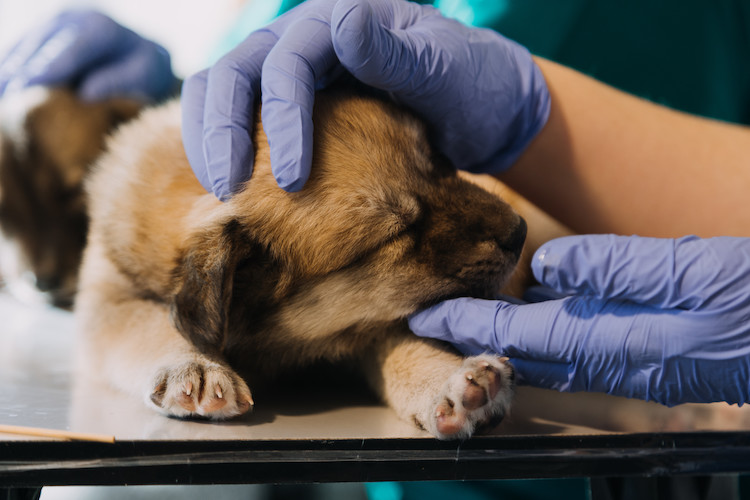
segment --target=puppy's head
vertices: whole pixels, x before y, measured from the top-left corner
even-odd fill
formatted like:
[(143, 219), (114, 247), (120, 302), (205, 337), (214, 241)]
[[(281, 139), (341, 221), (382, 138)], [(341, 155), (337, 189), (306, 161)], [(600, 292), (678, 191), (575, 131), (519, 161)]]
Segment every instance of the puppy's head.
[(32, 282), (37, 289), (48, 293), (52, 304), (69, 307), (75, 292), (77, 273), (85, 241), (88, 222), (82, 183), (90, 165), (102, 151), (106, 134), (119, 124), (136, 116), (140, 106), (134, 102), (116, 99), (95, 103), (82, 103), (68, 91), (33, 88), (20, 93), (6, 96), (0, 104), (0, 228), (14, 251), (3, 254), (3, 276), (10, 285), (18, 278)]
[(337, 90), (317, 95), (314, 119), (315, 133), (312, 175), (301, 192), (285, 194), (276, 184), (271, 174), (267, 143), (260, 127), (256, 138), (256, 161), (253, 176), (225, 207), (229, 215), (191, 240), (180, 266), (174, 313), (178, 328), (199, 346), (216, 348), (227, 343), (227, 328), (245, 332), (264, 327), (283, 328), (311, 338), (344, 329), (356, 324), (396, 320), (437, 301), (458, 296), (493, 297), (500, 291), (517, 263), (526, 235), (525, 223), (504, 201), (458, 176), (454, 168), (428, 144), (426, 128), (410, 114), (382, 100)]

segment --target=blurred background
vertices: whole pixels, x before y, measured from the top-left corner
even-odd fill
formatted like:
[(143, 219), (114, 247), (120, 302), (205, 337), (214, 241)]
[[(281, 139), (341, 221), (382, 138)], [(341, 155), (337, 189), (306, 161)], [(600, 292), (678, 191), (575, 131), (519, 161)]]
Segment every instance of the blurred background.
[[(217, 57), (227, 32), (234, 26), (243, 7), (248, 2), (241, 0), (130, 0), (126, 2), (119, 0), (0, 0), (0, 59), (24, 33), (49, 19), (64, 9), (84, 7), (98, 9), (134, 31), (161, 44), (171, 53), (174, 72), (182, 78), (202, 69)], [(269, 0), (256, 0), (261, 3)]]

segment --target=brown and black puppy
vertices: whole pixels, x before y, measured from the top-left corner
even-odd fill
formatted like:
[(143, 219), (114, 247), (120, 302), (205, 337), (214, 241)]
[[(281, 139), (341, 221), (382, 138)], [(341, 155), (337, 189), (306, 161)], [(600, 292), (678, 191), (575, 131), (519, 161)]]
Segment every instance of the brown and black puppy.
[(75, 293), (78, 270), (88, 228), (83, 181), (91, 164), (103, 152), (105, 136), (119, 124), (135, 117), (141, 107), (133, 101), (118, 99), (95, 103), (83, 103), (67, 91), (34, 88), (6, 96), (0, 103), (0, 228), (6, 240), (1, 260), (2, 276), (8, 286), (15, 290), (31, 289), (31, 285), (46, 293), (49, 301), (57, 306), (70, 307)]
[(452, 166), (429, 146), (425, 127), (410, 114), (379, 98), (337, 88), (320, 94), (316, 99), (313, 175), (301, 192), (287, 193), (278, 188), (271, 174), (267, 143), (260, 124), (255, 133), (256, 156), (253, 176), (229, 202), (221, 203), (199, 185), (186, 160), (180, 138), (180, 112), (177, 102), (145, 112), (114, 135), (87, 184), (91, 222), (76, 308), (83, 335), (83, 359), (91, 371), (121, 389), (142, 397), (147, 404), (168, 415), (225, 418), (246, 412), (254, 404), (248, 385), (317, 361), (355, 361), (365, 372), (372, 386), (399, 415), (441, 438), (467, 438), (479, 427), (496, 424), (508, 411), (513, 390), (513, 369), (502, 359), (488, 355), (464, 358), (445, 345), (413, 336), (404, 319), (420, 308), (457, 295), (492, 297), (499, 293), (515, 269), (527, 234), (524, 220), (500, 198), (458, 176)]

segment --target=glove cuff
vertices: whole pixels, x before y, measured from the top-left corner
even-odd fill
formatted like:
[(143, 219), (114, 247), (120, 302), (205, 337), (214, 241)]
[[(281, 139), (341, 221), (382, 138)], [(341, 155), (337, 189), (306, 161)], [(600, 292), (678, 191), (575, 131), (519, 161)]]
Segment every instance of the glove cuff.
[(551, 97), (544, 77), (539, 67), (532, 59), (530, 63), (531, 69), (528, 79), (524, 81), (524, 87), (528, 96), (526, 104), (520, 111), (516, 119), (517, 127), (517, 134), (515, 140), (498, 153), (499, 158), (496, 167), (497, 171), (505, 171), (516, 161), (546, 124), (549, 117), (551, 105)]
[(521, 73), (521, 91), (518, 101), (521, 105), (517, 111), (515, 118), (508, 129), (508, 136), (503, 146), (486, 162), (471, 167), (471, 172), (491, 174), (503, 172), (514, 164), (546, 124), (549, 117), (551, 105), (551, 97), (545, 79), (541, 70), (525, 47), (516, 44), (519, 61), (519, 66), (527, 66), (528, 71)]

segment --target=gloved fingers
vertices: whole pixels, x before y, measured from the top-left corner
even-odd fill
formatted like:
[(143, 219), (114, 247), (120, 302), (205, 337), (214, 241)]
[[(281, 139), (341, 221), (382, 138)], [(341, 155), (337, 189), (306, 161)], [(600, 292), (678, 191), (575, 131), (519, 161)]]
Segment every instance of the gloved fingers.
[(273, 32), (279, 37), (288, 32), (291, 25), (304, 18), (318, 16), (322, 18), (329, 18), (334, 5), (336, 4), (338, 0), (307, 0), (283, 13), (270, 24), (268, 25), (267, 29)]
[(309, 176), (312, 158), (312, 142), (313, 134), (312, 113), (317, 80), (330, 74), (338, 62), (331, 44), (330, 21), (314, 14), (300, 19), (292, 23), (269, 53), (263, 65), (261, 85), (263, 123), (270, 147), (272, 171), (280, 187), (291, 192), (301, 190)]
[(537, 250), (532, 261), (532, 269), (536, 278), (542, 283), (562, 293), (590, 295), (601, 298), (633, 300), (644, 303), (667, 304), (673, 294), (675, 262), (674, 240), (636, 238), (608, 235), (581, 235), (561, 238), (547, 242)]
[(691, 367), (695, 343), (668, 332), (684, 332), (692, 323), (692, 318), (680, 318), (670, 313), (642, 307), (628, 302), (604, 301), (590, 297), (569, 297), (564, 299), (524, 305), (516, 305), (473, 299), (457, 299), (413, 316), (408, 323), (415, 333), (455, 343), (460, 350), (468, 354), (475, 354), (486, 350), (510, 357), (520, 382), (534, 386), (565, 391), (590, 391), (650, 399), (673, 404), (687, 398), (669, 385), (677, 377), (674, 358)]
[(662, 337), (648, 334), (664, 328), (666, 323), (673, 319), (671, 313), (624, 301), (606, 301), (592, 297), (577, 296), (537, 303), (520, 305), (499, 301), (465, 298), (448, 300), (409, 317), (409, 327), (418, 335), (439, 339), (455, 344), (461, 351), (473, 354), (487, 350), (510, 357), (557, 363), (572, 363), (580, 360), (584, 354), (589, 361), (615, 362), (634, 351), (642, 358), (663, 356)]
[(47, 84), (70, 83), (96, 65), (119, 57), (134, 47), (141, 38), (130, 30), (120, 25), (110, 18), (96, 11), (86, 10), (75, 10), (65, 12), (53, 20), (51, 24), (52, 34), (29, 57), (24, 66), (23, 71), (26, 75), (29, 84)]
[[(682, 394), (683, 400), (676, 398), (669, 384), (653, 383), (658, 376), (652, 377), (653, 373), (661, 371), (659, 365), (645, 366), (630, 370), (628, 366), (618, 365), (613, 369), (596, 366), (591, 368), (578, 366), (574, 363), (565, 363), (511, 358), (510, 362), (514, 368), (518, 383), (563, 392), (597, 392), (626, 397), (657, 401), (662, 404), (671, 405), (681, 402), (696, 401)], [(701, 402), (712, 401), (696, 399)]]
[(567, 295), (560, 292), (550, 287), (542, 285), (534, 285), (525, 290), (522, 299), (528, 303), (535, 303), (565, 298)]
[(208, 68), (187, 78), (183, 82), (181, 94), (181, 130), (183, 146), (190, 165), (196, 177), (207, 192), (213, 192), (213, 186), (206, 167), (203, 149), (203, 131), (204, 127), (203, 120), (208, 72)]
[(515, 371), (516, 381), (519, 385), (528, 385), (541, 388), (552, 389), (563, 392), (571, 390), (571, 365), (567, 363), (560, 363), (527, 359), (511, 358), (510, 362)]
[(126, 96), (136, 98), (146, 102), (156, 101), (167, 97), (172, 88), (175, 78), (171, 70), (171, 64), (169, 55), (163, 48), (147, 40), (140, 40), (139, 48), (128, 53), (123, 57), (104, 64), (93, 69), (85, 74), (79, 85), (78, 93), (84, 100), (98, 100), (113, 96)]
[[(66, 11), (36, 28), (21, 38), (0, 62), (0, 95), (7, 90), (20, 89), (30, 85), (50, 83), (59, 83), (68, 79), (79, 72), (81, 65), (89, 62), (71, 56), (71, 47), (75, 45), (81, 36), (81, 16), (88, 15), (89, 11)], [(50, 65), (60, 58), (64, 60), (59, 69), (50, 72)], [(64, 73), (56, 74), (62, 69)]]
[[(590, 317), (578, 323), (566, 315), (566, 300), (556, 300), (538, 304), (515, 305), (503, 302), (466, 298), (462, 298), (444, 302), (411, 316), (408, 324), (415, 334), (448, 342), (466, 355), (476, 355), (485, 352), (492, 352), (510, 357), (520, 383), (563, 391), (580, 390), (589, 386), (586, 372), (580, 369), (580, 347), (590, 332)], [(594, 359), (601, 357), (602, 353), (585, 352)], [(606, 383), (604, 373), (599, 378)]]
[(501, 302), (469, 298), (460, 298), (441, 302), (436, 305), (412, 315), (408, 318), (409, 327), (416, 335), (449, 342), (465, 354), (474, 355), (489, 351), (502, 354), (502, 349), (495, 334), (495, 318)]
[[(333, 45), (339, 59), (345, 68), (360, 80), (374, 87), (393, 92), (410, 91), (420, 84), (413, 79), (423, 80), (428, 72), (423, 65), (430, 65), (430, 61), (425, 57), (427, 44), (420, 35), (412, 35), (409, 29), (421, 21), (423, 15), (440, 15), (415, 4), (387, 2), (373, 4), (351, 0), (340, 0), (333, 9), (332, 20)], [(395, 9), (399, 9), (398, 16), (395, 15)]]
[[(509, 354), (496, 334), (495, 321), (508, 322), (510, 317), (516, 313), (516, 305), (522, 308), (533, 307), (527, 304), (514, 304), (469, 298), (461, 298), (443, 302), (409, 317), (409, 327), (416, 335), (443, 341), (450, 343), (465, 355), (476, 355), (488, 352), (503, 355)], [(534, 354), (527, 348), (522, 352), (514, 352), (510, 360), (515, 370), (518, 383), (540, 387), (564, 390), (568, 387), (570, 364), (545, 351)], [(518, 331), (518, 337), (524, 337), (530, 333)], [(549, 343), (543, 340), (539, 343), (545, 348), (549, 347)], [(527, 359), (527, 355), (533, 356)]]
[(22, 88), (26, 83), (29, 77), (28, 70), (26, 70), (28, 62), (31, 58), (50, 38), (55, 36), (55, 31), (51, 31), (51, 27), (47, 24), (34, 30), (19, 40), (4, 56), (0, 63), (0, 96), (7, 90)]
[(39, 49), (29, 60), (26, 65), (30, 84), (47, 84), (66, 83), (72, 81), (99, 62), (120, 54), (124, 48), (122, 44), (132, 45), (133, 41), (128, 33), (122, 32), (117, 29), (101, 38), (97, 39), (98, 32), (93, 33), (84, 31), (87, 26), (80, 26), (72, 23), (64, 26)]
[(750, 241), (742, 238), (716, 238), (704, 240), (692, 236), (678, 239), (667, 239), (602, 235), (568, 236), (548, 242), (537, 251), (532, 261), (533, 274), (539, 281), (565, 294), (583, 294), (610, 299), (622, 299), (666, 309), (695, 309), (715, 298), (733, 298), (727, 291), (746, 288), (748, 282), (744, 278), (750, 270)]
[(11, 75), (17, 87), (37, 85), (77, 84), (85, 99), (99, 99), (118, 94), (136, 95), (148, 100), (165, 97), (174, 80), (168, 53), (160, 46), (144, 39), (97, 11), (85, 10), (73, 10), (64, 12), (38, 30), (24, 38), (3, 65), (2, 73)]
[(511, 357), (558, 363), (569, 363), (577, 359), (580, 346), (590, 332), (592, 320), (603, 304), (595, 299), (573, 298), (521, 305), (500, 301), (469, 298), (459, 298), (445, 301), (409, 317), (409, 326), (415, 334), (449, 342), (466, 354), (476, 354), (487, 351)]
[(199, 141), (203, 149), (202, 159), (191, 153), (190, 161), (194, 171), (205, 171), (211, 190), (219, 199), (226, 201), (231, 197), (233, 189), (250, 177), (254, 160), (251, 134), (254, 128), (255, 116), (255, 104), (259, 98), (262, 63), (277, 40), (276, 36), (265, 29), (252, 34), (208, 70), (204, 94), (182, 95), (183, 108), (195, 113), (202, 109), (203, 130), (200, 138), (191, 136), (185, 141)]
[(418, 335), (453, 343), (464, 355), (476, 355), (487, 351), (509, 356), (516, 373), (518, 383), (562, 391), (589, 390), (629, 395), (640, 390), (641, 386), (627, 386), (624, 390), (619, 383), (627, 367), (615, 352), (623, 348), (622, 336), (612, 330), (623, 325), (610, 325), (608, 344), (606, 335), (599, 335), (599, 342), (594, 341), (583, 353), (579, 347), (590, 339), (592, 322), (597, 312), (593, 311), (580, 317), (567, 315), (567, 300), (556, 300), (538, 304), (516, 305), (477, 299), (454, 299), (409, 317), (409, 327)]

